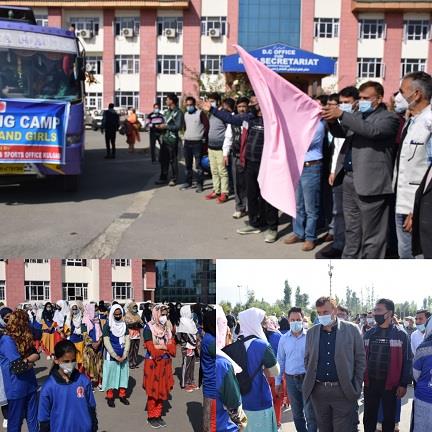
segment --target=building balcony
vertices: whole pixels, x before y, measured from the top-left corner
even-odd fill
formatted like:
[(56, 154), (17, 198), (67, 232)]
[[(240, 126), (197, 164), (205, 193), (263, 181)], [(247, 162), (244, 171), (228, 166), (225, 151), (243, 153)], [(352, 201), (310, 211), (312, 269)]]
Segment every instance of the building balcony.
[(134, 8), (137, 9), (187, 9), (190, 5), (190, 0), (91, 0), (93, 1), (85, 0), (3, 0), (1, 4), (5, 6), (10, 5), (32, 7), (51, 7), (95, 9), (96, 8), (105, 8), (128, 9)]
[(395, 12), (399, 11), (404, 12), (425, 12), (432, 11), (432, 2), (429, 0), (383, 0), (379, 1), (373, 0), (352, 0), (352, 11), (357, 13), (360, 12)]

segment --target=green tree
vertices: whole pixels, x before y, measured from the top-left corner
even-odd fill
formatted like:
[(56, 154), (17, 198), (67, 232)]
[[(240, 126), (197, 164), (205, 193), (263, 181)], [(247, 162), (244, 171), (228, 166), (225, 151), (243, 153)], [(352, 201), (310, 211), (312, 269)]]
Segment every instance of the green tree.
[(311, 323), (314, 323), (317, 317), (317, 315), (316, 310), (312, 310), (310, 315), (310, 319)]
[(292, 289), (288, 282), (288, 280), (285, 280), (284, 285), (284, 297), (283, 302), (286, 307), (292, 306), (291, 305)]
[(295, 306), (300, 307), (302, 307), (302, 296), (300, 291), (300, 287), (298, 285), (295, 292)]
[(225, 314), (226, 315), (233, 310), (232, 306), (230, 302), (222, 301), (221, 303), (220, 301), (220, 306), (221, 306)]

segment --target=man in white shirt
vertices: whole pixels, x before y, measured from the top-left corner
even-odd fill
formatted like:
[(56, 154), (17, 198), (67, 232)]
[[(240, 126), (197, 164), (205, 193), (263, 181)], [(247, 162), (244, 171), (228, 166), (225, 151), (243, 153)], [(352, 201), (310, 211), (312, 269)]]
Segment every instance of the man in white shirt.
[(416, 311), (416, 329), (411, 335), (411, 349), (414, 356), (419, 345), (423, 342), (425, 330), (426, 323), (431, 314), (428, 310), (424, 309)]

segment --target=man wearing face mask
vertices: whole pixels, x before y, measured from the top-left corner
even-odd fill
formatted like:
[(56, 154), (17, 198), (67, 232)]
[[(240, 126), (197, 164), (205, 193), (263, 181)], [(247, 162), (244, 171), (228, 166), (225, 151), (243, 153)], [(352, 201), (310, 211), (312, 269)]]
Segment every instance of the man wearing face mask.
[(361, 330), (363, 336), (369, 330), (375, 325), (375, 320), (372, 311), (369, 311), (367, 314), (366, 318)]
[(417, 310), (415, 319), (416, 323), (416, 329), (411, 335), (411, 346), (412, 354), (415, 355), (418, 347), (423, 341), (426, 327), (426, 323), (431, 314), (427, 309)]
[(185, 125), (184, 144), (184, 154), (186, 169), (186, 181), (180, 189), (185, 190), (192, 187), (193, 175), (193, 162), (195, 158), (196, 180), (196, 192), (199, 193), (203, 191), (203, 171), (201, 165), (201, 159), (203, 152), (203, 143), (208, 140), (209, 126), (209, 121), (207, 115), (196, 107), (196, 101), (194, 97), (190, 96), (186, 98), (186, 112), (184, 116)]
[(156, 142), (159, 142), (159, 149), (161, 145), (161, 133), (157, 130), (155, 126), (165, 123), (165, 119), (163, 115), (160, 111), (160, 106), (157, 102), (153, 106), (153, 111), (147, 115), (146, 122), (146, 128), (149, 132), (150, 138), (150, 147), (151, 157), (152, 163), (156, 162)]
[(393, 432), (395, 428), (395, 422), (397, 399), (401, 399), (406, 395), (407, 387), (411, 380), (411, 356), (406, 332), (393, 324), (394, 308), (394, 302), (388, 299), (379, 299), (373, 311), (377, 326), (368, 331), (364, 336), (364, 341), (367, 365), (364, 382), (364, 426), (365, 432), (375, 432), (377, 424), (379, 407), (381, 401), (383, 412), (382, 432)]
[(365, 355), (362, 338), (358, 328), (354, 323), (341, 320), (337, 317), (337, 308), (336, 301), (329, 297), (320, 297), (316, 302), (316, 307), (319, 324), (308, 330), (306, 338), (305, 359), (306, 372), (303, 384), (303, 394), (305, 401), (310, 398), (316, 415), (317, 425), (320, 432), (327, 432), (352, 431), (356, 422), (356, 412), (357, 401), (360, 396), (365, 368)]
[(406, 123), (402, 132), (401, 143), (397, 156), (394, 174), (394, 184), (396, 196), (396, 223), (399, 258), (413, 258), (412, 249), (412, 218), (416, 192), (426, 172), (429, 165), (426, 146), (431, 137), (432, 112), (430, 102), (432, 95), (432, 77), (424, 72), (414, 72), (405, 76), (402, 81), (399, 92), (395, 98), (396, 108), (409, 110), (411, 116)]
[(327, 106), (323, 108), (323, 118), (328, 121), (330, 131), (335, 137), (346, 138), (339, 155), (335, 172), (344, 171), (343, 186), (343, 206), (345, 225), (345, 246), (343, 251), (342, 258), (384, 258), (386, 253), (387, 233), (391, 196), (393, 192), (392, 183), (392, 178), (394, 163), (394, 145), (399, 125), (399, 120), (396, 114), (388, 111), (383, 103), (384, 91), (383, 87), (379, 82), (367, 81), (359, 87), (359, 98), (358, 111), (353, 113), (342, 111), (339, 107)]

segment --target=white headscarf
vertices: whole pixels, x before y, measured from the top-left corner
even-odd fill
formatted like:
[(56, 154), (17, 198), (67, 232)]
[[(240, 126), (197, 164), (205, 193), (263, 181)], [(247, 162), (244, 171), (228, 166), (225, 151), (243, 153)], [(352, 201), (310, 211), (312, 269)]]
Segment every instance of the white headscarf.
[(266, 314), (264, 310), (257, 308), (253, 307), (239, 313), (238, 317), (240, 325), (240, 334), (246, 337), (253, 335), (265, 341), (267, 341), (264, 331), (262, 327), (262, 322)]
[(123, 347), (125, 343), (126, 325), (123, 319), (120, 321), (115, 320), (114, 315), (115, 310), (121, 310), (123, 317), (124, 315), (124, 310), (120, 305), (116, 304), (110, 307), (109, 318), (108, 320), (110, 331), (114, 336), (119, 338), (119, 344)]
[[(83, 314), (83, 307), (82, 302), (78, 301), (74, 301), (70, 303), (70, 310), (71, 320), (74, 326), (74, 333), (78, 335), (81, 335), (81, 329)], [(74, 315), (72, 312), (72, 308), (77, 305), (78, 310), (78, 314)]]
[(65, 322), (65, 318), (69, 315), (70, 311), (69, 307), (66, 301), (64, 300), (60, 300), (56, 302), (56, 305), (61, 308), (61, 311), (57, 310), (55, 311), (53, 320), (62, 328)]
[(178, 326), (177, 327), (177, 333), (185, 333), (189, 334), (196, 335), (198, 331), (195, 323), (192, 318), (192, 314), (191, 307), (190, 305), (186, 305), (181, 307), (180, 312), (180, 322)]

